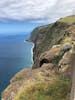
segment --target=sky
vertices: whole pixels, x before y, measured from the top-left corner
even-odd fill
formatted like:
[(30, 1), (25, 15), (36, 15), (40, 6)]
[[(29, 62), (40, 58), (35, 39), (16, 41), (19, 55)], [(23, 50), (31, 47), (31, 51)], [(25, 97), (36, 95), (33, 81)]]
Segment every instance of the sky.
[(19, 34), (25, 33), (25, 34), (32, 31), (35, 27), (42, 25), (49, 24), (54, 22), (60, 18), (63, 17), (70, 15), (74, 15), (75, 13), (75, 0), (0, 0), (0, 34), (16, 34), (21, 33)]
[(25, 22), (18, 22), (14, 21), (16, 22), (1, 22), (0, 25), (0, 33), (1, 37), (3, 35), (12, 35), (23, 34), (27, 35), (29, 33), (30, 34), (33, 30), (34, 28), (40, 25), (44, 25), (42, 23), (38, 24), (40, 23), (31, 23), (27, 22), (29, 23)]

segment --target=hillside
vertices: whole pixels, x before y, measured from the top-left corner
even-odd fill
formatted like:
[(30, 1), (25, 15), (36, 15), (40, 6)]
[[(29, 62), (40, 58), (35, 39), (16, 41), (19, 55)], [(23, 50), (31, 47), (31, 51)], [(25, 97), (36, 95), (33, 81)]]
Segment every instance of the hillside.
[[(32, 37), (34, 33), (35, 34), (37, 35), (36, 36), (34, 40), (31, 36), (32, 43), (33, 41), (35, 43), (34, 54), (34, 64), (33, 68), (34, 68), (37, 67), (35, 68), (39, 67), (38, 62), (39, 57), (41, 53), (45, 51), (50, 49), (53, 45), (58, 44), (59, 44), (64, 37), (65, 33), (65, 30), (70, 26), (68, 24), (63, 22), (64, 23), (60, 22), (56, 21), (58, 22), (56, 22), (53, 24), (38, 28), (32, 32)], [(37, 32), (38, 34), (36, 34)]]
[(75, 15), (71, 15), (73, 16), (70, 16), (63, 18), (60, 19), (59, 22), (64, 22), (68, 24), (75, 24)]
[(52, 24), (51, 24), (44, 26), (39, 27), (34, 30), (33, 29), (32, 35), (30, 40), (35, 43), (34, 54), (34, 63), (33, 68), (32, 70), (28, 69), (24, 69), (20, 72), (18, 73), (11, 79), (10, 84), (5, 90), (2, 94), (2, 100), (69, 100), (71, 91), (71, 83), (72, 73), (74, 58), (73, 58), (75, 50), (74, 48), (75, 44), (75, 24), (74, 26), (75, 20), (75, 16), (70, 16), (61, 19)]

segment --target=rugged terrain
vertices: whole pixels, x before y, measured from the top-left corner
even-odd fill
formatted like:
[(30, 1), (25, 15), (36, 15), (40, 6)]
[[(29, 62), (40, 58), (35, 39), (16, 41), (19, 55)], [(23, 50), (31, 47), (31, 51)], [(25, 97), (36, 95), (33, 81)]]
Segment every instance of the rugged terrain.
[(71, 87), (71, 83), (73, 64), (72, 66), (73, 60), (75, 41), (75, 16), (68, 16), (70, 17), (63, 18), (52, 24), (51, 24), (44, 26), (39, 27), (34, 30), (33, 29), (32, 35), (30, 41), (34, 42), (35, 43), (34, 54), (34, 63), (33, 68), (32, 70), (28, 69), (24, 69), (20, 72), (15, 75), (10, 81), (10, 84), (5, 90), (2, 94), (2, 100), (68, 100), (70, 99)]

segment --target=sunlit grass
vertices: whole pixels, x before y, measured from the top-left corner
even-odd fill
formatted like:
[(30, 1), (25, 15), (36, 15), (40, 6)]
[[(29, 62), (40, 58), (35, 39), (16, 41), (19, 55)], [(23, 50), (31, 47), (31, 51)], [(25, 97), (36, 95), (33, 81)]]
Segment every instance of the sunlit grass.
[(35, 84), (32, 84), (26, 87), (26, 86), (22, 89), (21, 90), (18, 94), (18, 96), (17, 94), (14, 100), (69, 100), (68, 96), (70, 92), (70, 87), (71, 85), (69, 80), (67, 79), (66, 79), (57, 78), (52, 81), (54, 82), (50, 81), (52, 82), (45, 82), (47, 81), (41, 82), (39, 82)]
[(60, 19), (59, 22), (64, 22), (70, 24), (74, 23), (75, 21), (75, 15), (71, 15), (73, 16), (70, 16), (63, 18)]

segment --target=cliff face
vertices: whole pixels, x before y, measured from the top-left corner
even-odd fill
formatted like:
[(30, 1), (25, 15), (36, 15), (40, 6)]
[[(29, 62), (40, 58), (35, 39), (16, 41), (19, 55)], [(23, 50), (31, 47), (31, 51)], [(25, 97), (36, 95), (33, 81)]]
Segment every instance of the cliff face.
[[(50, 49), (53, 45), (57, 44), (61, 44), (60, 43), (63, 39), (65, 35), (65, 30), (70, 26), (66, 23), (57, 21), (58, 22), (56, 22), (53, 24), (42, 27), (39, 27), (37, 28), (32, 32), (31, 41), (35, 43), (34, 54), (34, 63), (33, 68), (38, 68), (39, 67), (38, 62), (38, 60), (40, 56), (40, 54)], [(35, 34), (34, 40), (33, 38), (32, 38), (34, 34)]]
[[(72, 73), (71, 75), (72, 67), (72, 56), (73, 48), (75, 44), (75, 24), (74, 26), (75, 19), (74, 21), (75, 16), (71, 16), (66, 18), (65, 18), (58, 21), (50, 25), (44, 26), (39, 27), (35, 29), (32, 33), (31, 39), (30, 40), (35, 43), (34, 54), (34, 62), (33, 69), (31, 70), (29, 69), (25, 69), (20, 72), (13, 77), (10, 82), (10, 84), (5, 90), (2, 95), (2, 100), (69, 100), (71, 89), (71, 79)], [(65, 19), (68, 19), (66, 22)], [(71, 18), (73, 17), (73, 19)]]

